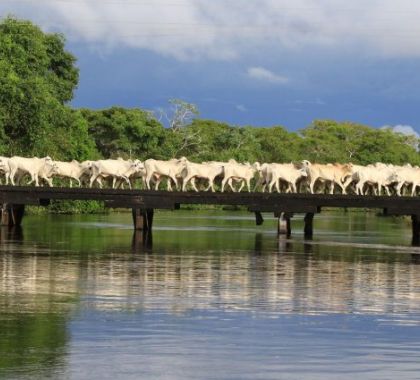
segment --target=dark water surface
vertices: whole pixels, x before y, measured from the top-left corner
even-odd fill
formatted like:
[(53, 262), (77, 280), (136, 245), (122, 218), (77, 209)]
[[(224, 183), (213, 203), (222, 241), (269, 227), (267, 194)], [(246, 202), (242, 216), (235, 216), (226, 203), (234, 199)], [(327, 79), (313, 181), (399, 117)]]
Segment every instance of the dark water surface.
[(293, 238), (287, 241), (278, 239), (275, 233), (275, 221), (268, 218), (264, 226), (256, 227), (251, 214), (236, 212), (178, 211), (156, 213), (152, 247), (144, 248), (133, 235), (130, 214), (114, 214), (103, 216), (27, 216), (22, 230), (11, 233), (1, 230), (0, 260), (0, 379), (353, 379), (420, 379), (420, 249), (410, 247), (410, 225), (406, 219), (381, 218), (369, 213), (325, 213), (315, 217), (314, 241), (303, 242), (301, 217), (293, 220)]

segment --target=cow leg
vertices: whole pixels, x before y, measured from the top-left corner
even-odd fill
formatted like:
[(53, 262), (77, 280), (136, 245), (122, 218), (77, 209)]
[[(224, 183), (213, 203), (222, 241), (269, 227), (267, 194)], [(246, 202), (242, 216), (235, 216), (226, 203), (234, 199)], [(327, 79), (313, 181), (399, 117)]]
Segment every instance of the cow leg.
[[(212, 192), (215, 192), (214, 183), (214, 178), (209, 178), (209, 187), (210, 187)], [(207, 190), (208, 192), (208, 187)]]
[(309, 188), (310, 186), (310, 193), (313, 194), (314, 194), (314, 187), (316, 180), (315, 178), (315, 180), (311, 180), (310, 184)]
[[(251, 179), (246, 179), (246, 184), (248, 192), (251, 192)], [(242, 182), (242, 185), (239, 191), (241, 190), (244, 185), (244, 182)]]
[(192, 178), (193, 177), (188, 176), (184, 178), (183, 179), (182, 187), (181, 189), (183, 192), (186, 191), (188, 183)]
[[(150, 181), (153, 175), (153, 173), (147, 173), (145, 181), (146, 186), (147, 190), (151, 190)], [(159, 185), (160, 181), (158, 179), (156, 183), (158, 185), (155, 188), (156, 191)]]
[(179, 190), (178, 182), (178, 178), (177, 180), (176, 176), (172, 176), (170, 177), (173, 182), (174, 182), (175, 190)]
[(35, 180), (35, 186), (39, 186), (38, 179), (38, 177), (37, 179), (35, 173), (29, 173), (31, 177), (31, 180), (26, 184), (28, 185), (32, 184)]
[(36, 187), (39, 187), (39, 179), (37, 174), (34, 174), (35, 184)]
[(343, 190), (343, 194), (346, 194), (346, 190), (347, 188), (353, 180), (352, 176), (350, 176), (344, 183), (342, 186)]
[(41, 178), (45, 180), (50, 187), (54, 187), (53, 186), (52, 178), (48, 178), (44, 177), (45, 178)]
[[(130, 190), (132, 189), (131, 187), (131, 183), (129, 178), (128, 177), (124, 175), (125, 176), (121, 176), (122, 179), (125, 180)], [(123, 189), (123, 181), (122, 183), (121, 179), (119, 179), (120, 183), (119, 181), (119, 186), (120, 184)]]
[(345, 187), (341, 182), (337, 181), (336, 184), (338, 184), (340, 186), (342, 193), (342, 194), (346, 194), (346, 189)]
[[(31, 178), (27, 184), (28, 185), (32, 184), (34, 182), (34, 178), (31, 173)], [(18, 182), (20, 185), (20, 179), (23, 177), (18, 176), (19, 180)]]
[(169, 177), (167, 177), (167, 191), (172, 191), (172, 187), (171, 178)]
[(197, 187), (196, 186), (195, 178), (194, 176), (191, 180), (191, 184), (194, 190), (197, 192), (199, 191)]
[[(93, 186), (93, 184), (98, 177), (97, 175), (92, 175), (90, 179), (89, 187), (92, 188)], [(101, 184), (100, 187), (102, 187)]]
[(211, 189), (212, 192), (214, 192), (214, 185), (213, 187), (214, 178), (209, 178), (211, 177), (207, 178), (208, 180), (208, 186), (203, 190), (205, 191), (209, 191)]
[(10, 180), (12, 185), (14, 186), (15, 184), (14, 178), (16, 173), (16, 170), (14, 170), (10, 172), (9, 175)]
[(396, 192), (398, 196), (401, 196), (401, 190), (404, 184), (404, 182), (400, 182), (402, 183), (398, 183), (396, 188)]
[[(175, 190), (178, 190), (178, 182), (176, 177), (174, 176), (170, 176), (168, 179), (169, 184), (171, 181), (172, 180), (174, 182)], [(170, 186), (170, 191), (172, 191), (172, 186)]]
[(226, 184), (230, 178), (225, 178), (222, 180), (221, 187), (221, 192), (224, 192), (224, 189)]

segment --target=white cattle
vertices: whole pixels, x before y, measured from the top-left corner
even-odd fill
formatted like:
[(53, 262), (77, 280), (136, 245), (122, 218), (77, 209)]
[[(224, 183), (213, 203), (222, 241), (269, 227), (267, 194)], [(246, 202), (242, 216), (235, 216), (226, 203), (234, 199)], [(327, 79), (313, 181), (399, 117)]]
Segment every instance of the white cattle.
[(145, 181), (147, 189), (150, 190), (150, 182), (152, 178), (156, 178), (155, 190), (157, 190), (160, 183), (163, 178), (167, 177), (167, 187), (168, 191), (172, 191), (171, 181), (173, 181), (177, 189), (178, 182), (178, 178), (181, 177), (181, 174), (186, 164), (187, 160), (185, 157), (183, 157), (179, 159), (173, 159), (166, 161), (151, 159), (149, 159), (144, 162), (144, 166), (146, 171), (146, 177)]
[(9, 178), (12, 184), (15, 185), (15, 176), (18, 175), (20, 180), (26, 174), (30, 175), (31, 179), (28, 183), (28, 185), (35, 182), (35, 186), (39, 186), (39, 178), (43, 179), (52, 187), (52, 180), (51, 176), (56, 173), (57, 167), (49, 156), (42, 158), (35, 157), (33, 158), (29, 158), (14, 156), (8, 159), (9, 169)]
[(131, 175), (144, 169), (144, 165), (139, 160), (131, 161), (132, 160), (127, 161), (120, 159), (115, 160), (113, 159), (108, 159), (106, 160), (102, 160), (94, 161), (92, 165), (92, 174), (90, 180), (90, 187), (92, 187), (94, 182), (99, 179), (99, 183), (99, 187), (102, 188), (102, 183), (100, 180), (102, 178), (110, 177), (114, 180), (112, 186), (114, 189), (118, 179), (119, 180), (125, 180), (131, 190), (131, 184), (129, 179)]
[[(0, 173), (5, 175), (5, 184), (8, 185), (9, 180), (9, 176), (10, 170), (8, 160), (9, 162), (9, 158), (8, 157), (0, 156)], [(1, 184), (1, 180), (0, 182)]]
[(252, 165), (248, 163), (244, 164), (240, 164), (235, 162), (228, 162), (224, 167), (224, 177), (222, 181), (221, 191), (224, 192), (225, 185), (230, 179), (235, 180), (239, 180), (244, 181), (238, 191), (241, 191), (245, 182), (250, 193), (251, 189), (251, 181), (257, 172), (261, 165), (257, 162)]
[(411, 186), (411, 196), (414, 196), (418, 187), (420, 186), (420, 169), (417, 167), (413, 167), (410, 165), (404, 165), (406, 166), (394, 167), (395, 173), (391, 176), (390, 180), (397, 183), (396, 188), (396, 192), (398, 196), (403, 195), (401, 191), (404, 185)]
[(85, 161), (81, 163), (75, 160), (70, 162), (54, 161), (57, 167), (56, 176), (63, 178), (70, 178), (70, 187), (72, 187), (72, 179), (76, 180), (80, 188), (81, 185), (81, 178), (85, 175), (90, 175), (92, 170), (93, 161)]
[(351, 165), (351, 174), (344, 183), (345, 188), (352, 182), (355, 182), (356, 194), (365, 195), (366, 191), (364, 189), (366, 185), (372, 186), (374, 195), (381, 195), (383, 186), (388, 196), (390, 193), (388, 186), (395, 181), (394, 175), (396, 171), (394, 167), (379, 163), (379, 164), (365, 166), (357, 165)]
[(214, 192), (214, 181), (216, 177), (222, 175), (224, 171), (223, 166), (219, 164), (213, 163), (204, 163), (200, 164), (187, 161), (183, 169), (181, 174), (183, 179), (182, 187), (182, 191), (186, 191), (186, 187), (190, 181), (194, 190), (198, 192), (198, 190), (193, 179), (204, 179), (208, 181), (208, 186), (206, 189), (206, 191), (210, 189)]
[(280, 192), (280, 181), (286, 182), (288, 186), (285, 192), (297, 192), (297, 188), (296, 186), (299, 179), (308, 175), (306, 169), (297, 167), (294, 163), (286, 163), (282, 164), (274, 163), (269, 164), (265, 163), (261, 165), (259, 172), (260, 172), (260, 179), (258, 184), (263, 184), (262, 191), (264, 192), (267, 185), (268, 187), (268, 191), (271, 193), (274, 185), (276, 188), (277, 192)]
[(310, 191), (313, 195), (314, 191), (314, 187), (317, 181), (322, 181), (328, 183), (330, 187), (329, 191), (332, 195), (336, 184), (340, 187), (343, 194), (346, 194), (346, 187), (343, 183), (345, 177), (352, 174), (352, 168), (351, 164), (321, 164), (311, 163), (306, 160), (302, 161), (303, 168), (307, 171)]
[[(235, 178), (229, 178), (228, 182), (227, 180), (227, 185), (230, 187), (233, 192), (236, 192), (236, 190), (233, 185), (233, 182), (238, 183), (242, 184), (241, 185), (240, 190), (245, 185), (245, 181), (243, 179)], [(223, 166), (230, 164), (237, 164), (238, 162), (234, 159), (230, 159), (226, 162), (220, 161), (211, 161), (203, 162), (203, 164), (209, 164), (219, 166)], [(223, 176), (223, 172), (221, 176), (222, 178)]]

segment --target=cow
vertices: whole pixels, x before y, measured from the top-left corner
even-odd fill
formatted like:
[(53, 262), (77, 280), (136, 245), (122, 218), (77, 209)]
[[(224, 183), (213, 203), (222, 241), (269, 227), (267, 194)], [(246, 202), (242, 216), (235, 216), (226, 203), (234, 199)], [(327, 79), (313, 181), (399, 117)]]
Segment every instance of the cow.
[(337, 163), (333, 164), (321, 164), (311, 163), (307, 160), (303, 160), (302, 163), (303, 168), (307, 171), (309, 183), (309, 187), (310, 193), (314, 194), (314, 189), (316, 182), (320, 180), (329, 184), (329, 190), (330, 194), (333, 194), (335, 189), (335, 185), (338, 185), (340, 187), (343, 194), (346, 194), (346, 187), (343, 183), (344, 178), (352, 173), (352, 168), (351, 164), (341, 164)]
[(242, 164), (230, 162), (225, 165), (224, 168), (223, 178), (221, 188), (221, 192), (223, 192), (227, 182), (231, 179), (234, 180), (239, 180), (244, 181), (238, 191), (239, 193), (244, 186), (245, 182), (249, 193), (251, 190), (251, 181), (257, 172), (261, 165), (257, 162), (252, 165), (248, 163)]
[(72, 187), (72, 179), (77, 181), (79, 188), (81, 185), (81, 178), (85, 175), (90, 175), (92, 170), (93, 161), (85, 161), (81, 163), (75, 160), (70, 161), (72, 162), (54, 161), (57, 167), (57, 171), (55, 176), (63, 178), (70, 178), (70, 187)]
[(357, 165), (351, 165), (351, 175), (348, 174), (343, 186), (347, 187), (351, 182), (355, 182), (355, 186), (356, 194), (361, 195), (366, 195), (365, 186), (371, 186), (373, 190), (374, 195), (381, 195), (383, 186), (388, 196), (389, 194), (390, 196), (389, 185), (396, 180), (394, 178), (395, 170), (392, 166), (388, 166), (384, 164), (376, 163), (378, 164), (365, 166)]
[(174, 183), (176, 188), (178, 188), (178, 178), (181, 177), (181, 174), (186, 164), (187, 160), (185, 157), (178, 159), (173, 159), (166, 161), (151, 159), (149, 159), (144, 162), (144, 166), (146, 171), (146, 177), (145, 181), (147, 190), (150, 190), (151, 188), (150, 182), (152, 178), (156, 178), (155, 190), (158, 190), (158, 187), (162, 179), (166, 177), (167, 179), (167, 190), (172, 191), (171, 181)]
[[(117, 180), (125, 180), (131, 190), (130, 176), (144, 169), (144, 165), (138, 160), (130, 161), (132, 160), (127, 161), (120, 159), (108, 159), (106, 160), (102, 160), (94, 161), (92, 165), (92, 172), (90, 180), (90, 187), (92, 187), (94, 182), (101, 178), (111, 177), (113, 180), (112, 188), (115, 188)], [(99, 187), (102, 188), (102, 183), (103, 182), (99, 181)]]
[(27, 158), (18, 156), (13, 156), (8, 160), (9, 168), (9, 178), (12, 184), (15, 185), (15, 176), (18, 175), (18, 183), (20, 180), (26, 174), (30, 175), (31, 179), (28, 183), (28, 185), (35, 182), (35, 186), (39, 186), (39, 180), (40, 178), (46, 181), (49, 186), (53, 187), (51, 176), (56, 173), (57, 167), (49, 156), (42, 158), (35, 157), (31, 158)]
[[(9, 172), (10, 174), (9, 164), (8, 162), (9, 158), (4, 156), (0, 156), (0, 173), (5, 175), (5, 184), (8, 185), (9, 179)], [(1, 184), (1, 180), (0, 182)]]
[(273, 186), (277, 187), (276, 188), (277, 192), (280, 192), (280, 181), (286, 182), (288, 186), (285, 192), (297, 192), (297, 183), (299, 179), (308, 175), (306, 169), (302, 168), (297, 165), (293, 163), (286, 163), (282, 164), (274, 163), (269, 164), (265, 163), (260, 166), (260, 178), (258, 182), (256, 187), (263, 184), (262, 189), (263, 193), (268, 185), (268, 190), (271, 194)]
[(182, 191), (186, 191), (186, 186), (190, 181), (194, 190), (198, 192), (198, 190), (193, 179), (204, 179), (208, 181), (208, 186), (206, 189), (206, 191), (210, 189), (214, 192), (214, 181), (216, 177), (222, 175), (224, 172), (224, 168), (222, 165), (214, 163), (193, 163), (186, 160), (185, 166), (183, 169), (181, 174), (183, 179), (182, 187)]

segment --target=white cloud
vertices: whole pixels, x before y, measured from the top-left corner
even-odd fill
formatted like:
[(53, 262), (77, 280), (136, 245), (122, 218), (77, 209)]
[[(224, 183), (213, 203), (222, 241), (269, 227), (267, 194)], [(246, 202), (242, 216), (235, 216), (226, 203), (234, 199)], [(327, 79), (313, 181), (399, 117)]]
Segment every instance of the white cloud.
[(347, 49), (360, 49), (371, 54), (380, 54), (395, 57), (405, 56), (420, 57), (420, 25), (418, 18), (420, 11), (420, 2), (416, 0), (385, 0), (377, 1), (354, 0), (350, 3), (346, 0), (293, 0), (192, 0), (101, 0), (40, 0), (0, 0), (0, 14), (14, 13), (21, 17), (28, 17), (50, 30), (58, 30), (77, 40), (101, 47), (125, 46), (151, 50), (161, 54), (184, 60), (205, 58), (209, 59), (228, 60), (253, 51), (265, 54), (282, 51), (304, 51), (308, 48)]
[(411, 126), (409, 125), (397, 125), (393, 126), (385, 126), (385, 128), (391, 128), (392, 130), (393, 131), (397, 133), (401, 133), (408, 136), (411, 135), (412, 135), (418, 138), (420, 137), (416, 130)]
[(246, 112), (249, 110), (244, 106), (245, 105), (239, 104), (235, 107), (238, 111), (242, 112)]
[(274, 73), (271, 71), (262, 67), (251, 67), (247, 69), (247, 75), (252, 78), (258, 80), (275, 84), (284, 84), (288, 82), (289, 80), (288, 78)]

